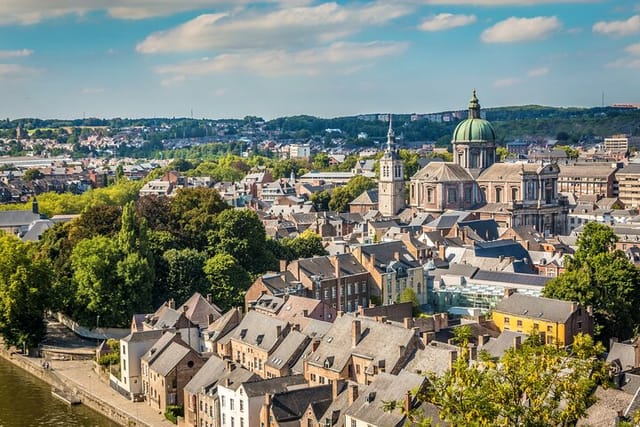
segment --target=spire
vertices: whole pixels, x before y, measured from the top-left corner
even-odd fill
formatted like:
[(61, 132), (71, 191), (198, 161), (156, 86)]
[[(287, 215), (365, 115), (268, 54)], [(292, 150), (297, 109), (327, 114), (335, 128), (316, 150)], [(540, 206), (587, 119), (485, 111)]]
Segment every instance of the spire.
[(387, 137), (387, 151), (392, 151), (395, 144), (395, 135), (392, 124), (392, 115), (393, 114), (389, 113), (389, 127)]
[(472, 95), (472, 97), (469, 103), (469, 119), (480, 118), (480, 105), (478, 99), (476, 95), (476, 91), (474, 88)]

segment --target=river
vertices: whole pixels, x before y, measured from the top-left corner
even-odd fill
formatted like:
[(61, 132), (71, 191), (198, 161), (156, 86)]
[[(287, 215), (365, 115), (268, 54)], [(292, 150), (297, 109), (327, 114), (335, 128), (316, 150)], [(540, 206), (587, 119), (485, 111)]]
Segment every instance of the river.
[(0, 427), (37, 427), (41, 426), (80, 427), (114, 427), (118, 425), (82, 405), (71, 407), (51, 396), (51, 386), (26, 372), (14, 366), (0, 357)]

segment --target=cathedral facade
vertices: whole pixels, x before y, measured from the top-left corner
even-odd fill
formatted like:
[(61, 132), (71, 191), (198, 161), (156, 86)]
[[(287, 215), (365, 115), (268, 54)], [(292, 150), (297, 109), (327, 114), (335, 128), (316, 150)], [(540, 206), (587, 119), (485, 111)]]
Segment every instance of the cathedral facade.
[(562, 234), (566, 233), (568, 206), (566, 200), (558, 194), (558, 179), (559, 169), (556, 164), (526, 163), (498, 163), (496, 153), (496, 134), (490, 122), (481, 118), (479, 102), (474, 91), (469, 107), (469, 116), (456, 127), (452, 138), (453, 162), (431, 162), (411, 177), (409, 200), (410, 207), (417, 212), (425, 212), (438, 215), (448, 210), (472, 210), (479, 214), (480, 219), (494, 218), (504, 228), (530, 225), (547, 234)]

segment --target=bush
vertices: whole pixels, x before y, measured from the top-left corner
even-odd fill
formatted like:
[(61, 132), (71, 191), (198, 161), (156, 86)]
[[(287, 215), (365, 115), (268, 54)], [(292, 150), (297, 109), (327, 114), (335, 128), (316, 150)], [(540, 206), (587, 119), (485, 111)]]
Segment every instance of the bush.
[(177, 417), (181, 417), (184, 416), (184, 410), (182, 406), (176, 405), (168, 405), (165, 414), (165, 418), (175, 424), (177, 424)]
[(98, 359), (98, 364), (102, 366), (114, 365), (118, 365), (120, 362), (119, 353), (117, 352), (111, 352), (113, 353), (109, 353), (102, 356)]

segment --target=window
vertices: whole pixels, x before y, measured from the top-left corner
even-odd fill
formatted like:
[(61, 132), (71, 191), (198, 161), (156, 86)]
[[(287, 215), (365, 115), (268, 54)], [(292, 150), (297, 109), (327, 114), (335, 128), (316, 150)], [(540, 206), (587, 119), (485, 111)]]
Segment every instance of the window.
[(433, 190), (432, 188), (428, 188), (427, 191), (427, 202), (429, 203), (433, 203)]
[(464, 201), (469, 202), (473, 201), (472, 200), (472, 189), (468, 187), (464, 189)]
[(455, 188), (449, 188), (447, 192), (447, 195), (448, 203), (456, 203), (457, 201), (457, 192)]
[(501, 187), (497, 187), (495, 190), (495, 201), (496, 203), (500, 203), (502, 200), (502, 189)]
[(505, 315), (504, 320), (504, 324), (507, 325), (511, 322), (510, 321), (509, 317), (506, 317)]
[(577, 325), (578, 329), (582, 329), (582, 321), (578, 321)]
[(230, 399), (229, 403), (230, 409), (231, 410), (235, 409), (234, 408), (234, 399)]
[(512, 201), (514, 201), (518, 200), (518, 189), (514, 187), (511, 190), (511, 195)]
[(538, 323), (534, 323), (533, 325), (533, 329), (536, 331), (540, 330), (539, 329), (539, 325)]
[(550, 333), (553, 331), (553, 327), (552, 325), (548, 325), (547, 328), (547, 332)]
[(222, 425), (225, 426), (226, 424), (226, 417), (224, 413), (222, 415)]
[(517, 325), (518, 327), (522, 327), (522, 320), (517, 320)]
[(221, 396), (221, 407), (224, 408), (225, 406), (225, 396)]
[(357, 422), (356, 420), (352, 418), (351, 421), (351, 427), (357, 427)]

